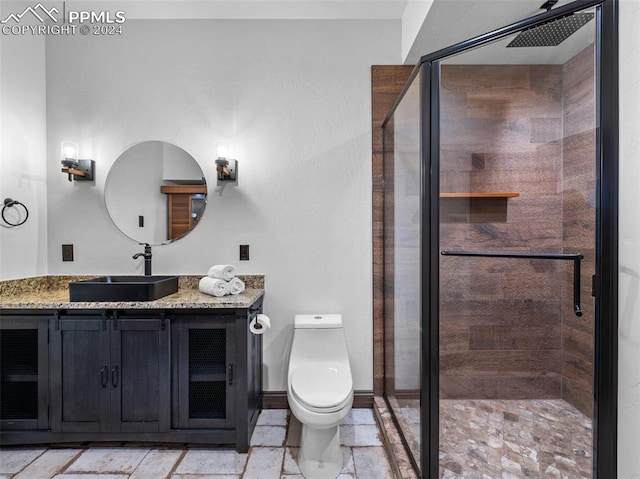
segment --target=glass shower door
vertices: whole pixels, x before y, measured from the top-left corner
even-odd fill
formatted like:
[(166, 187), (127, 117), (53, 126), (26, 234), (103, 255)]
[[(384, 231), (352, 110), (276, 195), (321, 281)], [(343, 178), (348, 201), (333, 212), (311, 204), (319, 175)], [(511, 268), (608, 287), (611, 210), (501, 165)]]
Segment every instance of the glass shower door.
[(439, 291), (439, 477), (592, 477), (592, 454), (594, 303), (591, 293), (591, 278), (595, 271), (596, 197), (595, 22), (590, 11), (582, 27), (558, 46), (508, 47), (517, 35), (439, 61)]
[(420, 173), (421, 169), (420, 74), (413, 79), (393, 115), (384, 125), (384, 232), (385, 262), (384, 266), (385, 316), (385, 394), (406, 443), (417, 466), (420, 460), (421, 432), (420, 408), (421, 402), (421, 343), (420, 264), (421, 196)]

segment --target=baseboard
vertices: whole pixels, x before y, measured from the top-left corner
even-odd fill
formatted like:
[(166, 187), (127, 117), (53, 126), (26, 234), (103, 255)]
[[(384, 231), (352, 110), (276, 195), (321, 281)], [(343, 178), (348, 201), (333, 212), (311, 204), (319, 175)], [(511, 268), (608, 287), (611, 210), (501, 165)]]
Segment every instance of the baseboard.
[(420, 395), (420, 389), (414, 390), (397, 390), (393, 393), (389, 395), (392, 396), (399, 400), (419, 400), (421, 396)]
[[(286, 391), (264, 391), (263, 394), (262, 409), (288, 409), (287, 395)], [(353, 408), (365, 408), (369, 409), (373, 408), (373, 391), (354, 391), (354, 399)]]
[(263, 391), (262, 408), (265, 409), (288, 409), (287, 395), (286, 392), (280, 391)]

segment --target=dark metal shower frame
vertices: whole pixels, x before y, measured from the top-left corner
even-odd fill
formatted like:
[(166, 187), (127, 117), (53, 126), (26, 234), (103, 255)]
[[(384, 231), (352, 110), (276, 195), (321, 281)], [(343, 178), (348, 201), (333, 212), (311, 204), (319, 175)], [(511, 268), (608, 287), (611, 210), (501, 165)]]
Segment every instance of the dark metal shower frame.
[(596, 7), (596, 171), (598, 180), (596, 190), (596, 246), (594, 287), (595, 305), (593, 475), (593, 479), (609, 479), (617, 477), (618, 291), (618, 223), (619, 156), (618, 51), (618, 0), (578, 0), (573, 2), (424, 56), (419, 61), (382, 124), (383, 128), (391, 118), (416, 76), (420, 73), (421, 109), (421, 223), (420, 241), (421, 261), (421, 316), (422, 320), (421, 377), (421, 462), (423, 479), (437, 479), (439, 475), (439, 228), (439, 99), (440, 61), (450, 56), (487, 44), (523, 30), (560, 18), (591, 7)]
[(489, 252), (454, 251), (441, 251), (441, 255), (446, 256), (488, 257), (501, 258), (526, 259), (535, 259), (564, 260), (573, 261), (574, 265), (573, 272), (573, 308), (575, 315), (579, 317), (583, 315), (580, 298), (581, 290), (581, 260), (585, 258), (582, 254), (572, 253), (560, 253), (556, 254), (548, 253), (521, 253)]

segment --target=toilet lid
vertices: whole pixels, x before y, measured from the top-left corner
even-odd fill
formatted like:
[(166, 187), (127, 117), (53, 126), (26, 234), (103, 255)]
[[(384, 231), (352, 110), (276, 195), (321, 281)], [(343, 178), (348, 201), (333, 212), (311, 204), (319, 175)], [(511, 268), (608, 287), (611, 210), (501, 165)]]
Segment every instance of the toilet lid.
[(293, 392), (298, 399), (304, 403), (314, 408), (331, 408), (344, 403), (352, 391), (352, 380), (350, 372), (341, 367), (336, 363), (327, 363), (323, 364), (309, 364), (299, 367), (292, 376), (291, 383)]

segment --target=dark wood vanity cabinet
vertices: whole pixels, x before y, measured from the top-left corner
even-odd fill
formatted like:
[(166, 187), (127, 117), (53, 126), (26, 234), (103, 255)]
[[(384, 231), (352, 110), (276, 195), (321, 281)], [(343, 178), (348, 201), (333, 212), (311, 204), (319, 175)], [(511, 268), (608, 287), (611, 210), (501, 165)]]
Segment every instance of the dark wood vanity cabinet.
[(202, 317), (196, 316), (175, 321), (172, 327), (172, 336), (174, 356), (173, 369), (174, 377), (172, 427), (184, 429), (209, 429), (214, 428), (231, 429), (235, 426), (234, 403), (234, 380), (235, 372), (234, 356), (228, 353), (234, 350), (234, 342), (233, 326), (235, 317), (221, 317), (214, 324)]
[(88, 441), (143, 441), (222, 444), (234, 445), (239, 452), (246, 452), (262, 403), (262, 339), (249, 331), (249, 323), (261, 309), (261, 298), (248, 308), (228, 309), (116, 310), (49, 311), (38, 314), (0, 311), (0, 388), (0, 445)]
[(169, 432), (170, 367), (169, 326), (165, 318), (112, 313), (99, 316), (65, 314), (51, 320), (50, 328), (51, 414), (51, 432), (69, 433), (112, 432)]
[(247, 452), (249, 445), (250, 437), (260, 412), (262, 400), (262, 337), (249, 333), (249, 323), (262, 308), (259, 302), (247, 310), (236, 311), (230, 310), (211, 321), (203, 312), (184, 312), (172, 318), (172, 425), (173, 430), (199, 431), (206, 436), (215, 430), (220, 443), (233, 442), (239, 452)]
[(23, 315), (18, 317), (3, 317), (0, 323), (0, 431), (25, 430), (46, 430), (49, 426), (49, 413), (48, 409), (49, 399), (49, 369), (48, 318), (36, 315)]

